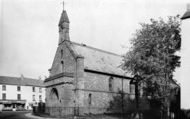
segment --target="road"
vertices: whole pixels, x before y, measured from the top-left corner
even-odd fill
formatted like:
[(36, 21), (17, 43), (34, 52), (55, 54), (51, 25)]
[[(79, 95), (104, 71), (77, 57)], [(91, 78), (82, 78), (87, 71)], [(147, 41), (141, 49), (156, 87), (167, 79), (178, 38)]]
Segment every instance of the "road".
[(30, 113), (27, 111), (14, 111), (16, 112), (10, 111), (2, 111), (4, 112), (0, 112), (0, 119), (32, 119), (30, 118), (25, 116), (25, 114)]

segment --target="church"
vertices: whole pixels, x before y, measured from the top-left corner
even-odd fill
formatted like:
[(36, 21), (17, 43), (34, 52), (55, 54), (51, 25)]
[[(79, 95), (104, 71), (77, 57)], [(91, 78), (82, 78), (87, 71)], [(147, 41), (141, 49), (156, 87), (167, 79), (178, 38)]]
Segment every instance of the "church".
[(61, 16), (58, 26), (59, 28), (59, 40), (57, 49), (52, 66), (49, 70), (50, 74), (49, 78), (45, 79), (46, 93), (46, 112), (54, 116), (58, 116), (78, 114), (78, 115), (91, 114), (96, 114), (105, 113), (109, 106), (109, 102), (114, 98), (112, 97), (119, 94), (119, 91), (123, 91), (126, 96), (134, 95), (134, 91), (130, 91), (130, 87), (129, 85), (132, 78), (120, 67), (122, 63), (122, 56), (106, 51), (99, 49), (83, 44), (76, 43), (71, 41), (69, 35), (69, 24), (70, 22), (67, 14), (65, 10), (63, 10)]

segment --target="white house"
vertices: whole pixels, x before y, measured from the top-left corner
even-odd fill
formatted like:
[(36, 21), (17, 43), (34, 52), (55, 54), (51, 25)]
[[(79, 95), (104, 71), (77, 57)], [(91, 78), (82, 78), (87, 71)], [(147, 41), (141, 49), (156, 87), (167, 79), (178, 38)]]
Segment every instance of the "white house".
[(189, 48), (190, 40), (190, 4), (187, 5), (187, 9), (186, 11), (181, 19), (182, 19), (182, 24), (181, 28), (182, 30), (181, 34), (182, 36), (181, 53), (181, 60), (180, 75), (180, 79), (182, 87), (181, 92), (181, 108), (186, 109), (190, 109), (190, 93), (189, 89), (190, 90), (189, 86), (190, 82), (189, 78), (190, 70), (190, 46)]
[(2, 108), (3, 106), (3, 110), (10, 110), (15, 109), (20, 110), (27, 109), (31, 109), (33, 104), (35, 104), (39, 102), (45, 102), (45, 89), (44, 85), (43, 80), (27, 78), (22, 76), (20, 77), (16, 77), (0, 76), (0, 104)]

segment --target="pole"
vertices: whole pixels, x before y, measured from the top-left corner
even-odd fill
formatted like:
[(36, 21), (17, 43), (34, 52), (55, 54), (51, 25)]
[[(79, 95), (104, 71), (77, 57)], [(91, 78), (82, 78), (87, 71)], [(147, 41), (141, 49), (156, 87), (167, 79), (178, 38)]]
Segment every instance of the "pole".
[(139, 110), (139, 104), (138, 93), (139, 95), (138, 90), (138, 81), (136, 81), (135, 84), (135, 95), (136, 101), (136, 105), (137, 113)]
[(122, 119), (124, 119), (124, 105), (123, 102), (124, 104), (124, 99), (122, 98), (124, 98), (123, 85), (123, 78), (122, 80), (122, 95), (121, 93), (122, 99)]

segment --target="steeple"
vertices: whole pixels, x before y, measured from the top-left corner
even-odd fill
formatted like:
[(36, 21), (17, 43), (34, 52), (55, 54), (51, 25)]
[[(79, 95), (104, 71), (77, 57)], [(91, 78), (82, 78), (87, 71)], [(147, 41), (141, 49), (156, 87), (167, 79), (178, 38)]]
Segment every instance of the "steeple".
[(59, 44), (63, 42), (65, 40), (70, 41), (69, 32), (69, 22), (70, 24), (68, 16), (65, 10), (64, 9), (64, 1), (63, 3), (63, 9), (59, 22), (58, 26), (59, 28)]

